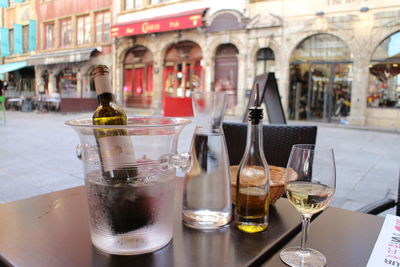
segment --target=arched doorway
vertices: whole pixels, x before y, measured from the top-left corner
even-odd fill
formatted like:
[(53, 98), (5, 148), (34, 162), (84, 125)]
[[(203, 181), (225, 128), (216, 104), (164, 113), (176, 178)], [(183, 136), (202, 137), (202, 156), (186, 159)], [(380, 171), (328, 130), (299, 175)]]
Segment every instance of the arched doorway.
[(318, 34), (307, 38), (298, 45), (291, 56), (290, 71), (289, 113), (289, 118), (296, 120), (306, 119), (307, 120), (338, 121), (345, 122), (345, 117), (349, 115), (350, 111), (351, 84), (352, 78), (352, 68), (351, 53), (346, 43), (337, 37), (329, 34)]
[(219, 45), (216, 51), (215, 64), (215, 70), (214, 87), (215, 91), (223, 91), (229, 94), (227, 109), (229, 114), (229, 110), (231, 110), (236, 106), (237, 102), (237, 94), (238, 72), (238, 60), (237, 55), (239, 52), (237, 48), (232, 44), (223, 44)]
[(369, 68), (370, 73), (368, 90), (367, 107), (392, 108), (400, 108), (400, 31), (391, 35), (381, 42), (375, 50), (372, 56)]
[(150, 108), (154, 94), (153, 91), (153, 57), (151, 52), (146, 47), (140, 46), (136, 46), (128, 51), (124, 60), (124, 76), (123, 99), (124, 107), (141, 108)]
[(191, 98), (191, 92), (201, 88), (203, 75), (202, 58), (202, 52), (200, 47), (196, 43), (189, 41), (183, 41), (169, 47), (165, 53), (164, 62), (163, 85), (164, 85), (163, 98), (163, 112), (165, 116), (193, 116)]
[(262, 48), (258, 50), (256, 60), (256, 75), (260, 75), (265, 73), (268, 72), (275, 72), (275, 55), (272, 49), (270, 48)]

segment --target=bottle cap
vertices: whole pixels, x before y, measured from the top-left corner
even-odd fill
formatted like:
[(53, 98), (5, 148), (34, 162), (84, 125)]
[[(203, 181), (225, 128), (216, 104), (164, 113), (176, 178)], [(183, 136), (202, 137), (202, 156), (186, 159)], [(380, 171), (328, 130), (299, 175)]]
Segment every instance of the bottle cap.
[(100, 95), (104, 93), (112, 93), (111, 83), (110, 78), (110, 69), (105, 65), (98, 65), (92, 70), (91, 74), (92, 78), (93, 78), (97, 96), (98, 95)]

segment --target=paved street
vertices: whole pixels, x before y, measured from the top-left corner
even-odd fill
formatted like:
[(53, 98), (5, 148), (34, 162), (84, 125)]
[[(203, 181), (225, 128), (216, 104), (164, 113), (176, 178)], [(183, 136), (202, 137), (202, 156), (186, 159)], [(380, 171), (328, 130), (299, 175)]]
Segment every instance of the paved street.
[[(90, 117), (89, 113), (72, 114), (7, 112), (7, 127), (0, 126), (0, 139), (2, 143), (0, 150), (0, 203), (12, 201), (67, 188), (83, 185), (82, 163), (75, 157), (75, 148), (79, 141), (76, 133), (63, 122), (69, 119)], [(318, 129), (317, 143), (333, 146), (335, 152), (337, 168), (337, 188), (332, 205), (338, 207), (354, 210), (364, 205), (384, 197), (396, 198), (400, 163), (400, 134), (395, 131), (390, 132), (371, 130), (367, 130), (363, 128), (357, 129), (350, 127), (319, 124)], [(183, 131), (179, 146), (180, 151), (188, 150), (193, 129), (192, 124)]]

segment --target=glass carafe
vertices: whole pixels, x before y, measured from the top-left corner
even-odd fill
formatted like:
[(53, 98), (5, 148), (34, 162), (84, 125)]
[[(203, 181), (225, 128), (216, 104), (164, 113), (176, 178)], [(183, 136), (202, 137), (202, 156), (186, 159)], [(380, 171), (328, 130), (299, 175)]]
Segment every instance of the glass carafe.
[(227, 103), (227, 94), (220, 92), (194, 92), (192, 95), (192, 100), (196, 126), (191, 145), (192, 163), (192, 167), (185, 177), (183, 203), (183, 220), (184, 224), (192, 228), (201, 229), (217, 229), (229, 223), (232, 217), (231, 206), (232, 207), (229, 162), (225, 139), (222, 127), (222, 123)]
[[(111, 254), (126, 255), (142, 254), (154, 251), (163, 247), (169, 243), (172, 237), (173, 229), (173, 223), (176, 168), (180, 168), (184, 171), (190, 167), (190, 157), (188, 153), (177, 154), (177, 143), (179, 134), (185, 125), (189, 124), (191, 120), (176, 118), (148, 117), (128, 118), (128, 125), (93, 125), (92, 119), (67, 120), (66, 124), (73, 127), (80, 137), (80, 147), (77, 152), (83, 163), (85, 182), (89, 211), (89, 218), (92, 243), (100, 250)], [(109, 168), (123, 170), (136, 170), (122, 179), (105, 176), (105, 166), (104, 162), (108, 162)], [(123, 158), (128, 150), (135, 158), (130, 161), (118, 162), (117, 158)], [(101, 138), (110, 140), (99, 140), (99, 133), (105, 133), (109, 135)], [(124, 142), (114, 142), (120, 139)], [(108, 146), (103, 145), (108, 142)]]

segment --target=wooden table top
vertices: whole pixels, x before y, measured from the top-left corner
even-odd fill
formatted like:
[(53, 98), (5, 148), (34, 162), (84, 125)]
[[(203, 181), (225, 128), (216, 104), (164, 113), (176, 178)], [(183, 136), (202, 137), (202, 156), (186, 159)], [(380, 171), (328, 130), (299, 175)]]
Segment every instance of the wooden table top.
[[(384, 221), (384, 217), (377, 216), (335, 208), (328, 208), (310, 224), (308, 242), (308, 247), (313, 248), (321, 252), (327, 258), (327, 266), (333, 267), (334, 266), (342, 267), (346, 266), (357, 267), (365, 267), (368, 261)], [(280, 250), (268, 261), (263, 266), (273, 267), (286, 266), (279, 258)], [(300, 234), (285, 246), (283, 247), (300, 246)]]
[(258, 265), (264, 262), (300, 231), (301, 215), (284, 199), (278, 200), (270, 211), (270, 226), (267, 231), (255, 234), (248, 234), (238, 231), (232, 223), (228, 226), (218, 231), (206, 232), (191, 229), (182, 225), (181, 218), (182, 179), (177, 179), (177, 187), (175, 203), (174, 228), (173, 240), (165, 247), (153, 253), (135, 256), (119, 256), (104, 254), (91, 245), (85, 190), (82, 186), (0, 205), (0, 258), (4, 263), (17, 266), (72, 266), (76, 267), (83, 266), (194, 266), (237, 266)]

